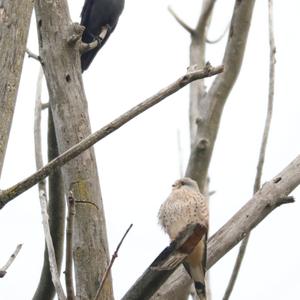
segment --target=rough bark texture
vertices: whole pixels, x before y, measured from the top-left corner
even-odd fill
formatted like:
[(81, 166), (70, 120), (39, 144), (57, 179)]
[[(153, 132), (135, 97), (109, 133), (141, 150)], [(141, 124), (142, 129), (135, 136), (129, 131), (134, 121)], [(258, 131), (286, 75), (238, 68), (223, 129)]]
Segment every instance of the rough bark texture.
[(10, 132), (19, 84), (21, 74), (29, 27), (33, 5), (33, 0), (0, 0), (0, 48), (1, 50), (0, 61), (0, 120), (1, 124), (0, 129), (0, 178), (3, 166), (4, 159)]
[[(44, 71), (46, 77), (50, 100), (50, 106), (52, 110), (59, 150), (60, 154), (65, 151), (91, 133), (90, 124), (87, 108), (87, 103), (83, 89), (78, 48), (76, 44), (71, 45), (67, 43), (75, 29), (71, 22), (66, 0), (54, 1), (44, 1), (40, 0), (35, 3), (40, 50)], [(66, 191), (72, 191), (76, 202), (76, 217), (75, 215), (73, 250), (77, 293), (78, 299), (93, 299), (99, 285), (99, 281), (102, 277), (109, 260), (108, 246), (104, 213), (94, 152), (92, 147), (67, 164), (62, 169)], [(111, 278), (109, 278), (102, 292), (103, 300), (113, 299)]]
[[(61, 271), (62, 260), (64, 251), (64, 235), (65, 213), (64, 188), (62, 175), (60, 169), (56, 169), (49, 177), (49, 199), (48, 210), (50, 230), (53, 243), (58, 271)], [(50, 300), (54, 298), (55, 294), (55, 289), (52, 280), (49, 263), (47, 247), (45, 245), (44, 262), (39, 283), (36, 291), (32, 300)], [(49, 110), (48, 125), (48, 160), (50, 161), (59, 155), (58, 150), (51, 110)]]

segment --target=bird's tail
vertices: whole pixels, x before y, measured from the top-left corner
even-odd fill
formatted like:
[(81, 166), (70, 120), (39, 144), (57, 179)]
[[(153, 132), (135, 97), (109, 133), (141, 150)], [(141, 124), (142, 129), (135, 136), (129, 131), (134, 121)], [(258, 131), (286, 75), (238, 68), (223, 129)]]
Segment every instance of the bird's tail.
[(199, 281), (194, 281), (195, 289), (198, 296), (200, 300), (206, 300), (206, 294), (205, 283), (203, 283)]
[(183, 264), (188, 266), (188, 271), (192, 279), (193, 279), (196, 292), (200, 300), (206, 300), (205, 278), (206, 258), (206, 237), (204, 237), (198, 244), (190, 255), (187, 257), (186, 262), (187, 263)]

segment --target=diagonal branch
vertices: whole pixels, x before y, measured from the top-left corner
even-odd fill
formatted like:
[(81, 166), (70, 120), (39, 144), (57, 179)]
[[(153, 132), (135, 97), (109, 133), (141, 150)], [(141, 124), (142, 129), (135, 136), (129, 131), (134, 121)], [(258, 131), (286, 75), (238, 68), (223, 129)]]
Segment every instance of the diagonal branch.
[[(269, 77), (269, 85), (268, 106), (267, 113), (263, 135), (259, 156), (255, 181), (254, 186), (254, 193), (256, 193), (260, 187), (261, 182), (262, 174), (266, 151), (267, 144), (270, 128), (272, 116), (273, 108), (274, 93), (275, 71), (275, 54), (276, 50), (274, 34), (273, 17), (273, 4), (272, 0), (269, 0), (269, 9), (268, 13), (269, 19), (269, 38), (270, 54)], [(231, 294), (238, 276), (241, 265), (243, 261), (250, 236), (250, 232), (243, 240), (239, 249), (238, 255), (231, 276), (230, 280), (227, 287), (224, 295), (223, 300), (228, 300)]]
[(4, 266), (0, 268), (0, 278), (2, 278), (6, 275), (7, 271), (7, 270), (13, 262), (17, 256), (22, 247), (22, 244), (18, 244), (14, 252), (10, 257), (7, 262)]
[(230, 24), (227, 24), (227, 25), (223, 31), (220, 35), (220, 36), (212, 40), (213, 39), (206, 38), (206, 43), (211, 44), (215, 44), (219, 42), (224, 38), (230, 27)]
[(107, 279), (110, 271), (115, 260), (118, 256), (118, 252), (122, 244), (128, 233), (131, 229), (133, 225), (134, 224), (130, 224), (130, 225), (123, 236), (118, 245), (114, 253), (113, 254), (109, 264), (103, 276), (99, 287), (96, 294), (95, 299), (96, 300), (101, 300), (100, 295), (101, 297), (101, 292), (105, 283), (106, 279)]
[(41, 64), (42, 62), (41, 57), (38, 55), (34, 53), (27, 48), (26, 48), (25, 52), (27, 53), (28, 57), (28, 58), (32, 58), (40, 62)]
[(175, 19), (179, 24), (180, 25), (188, 32), (191, 34), (194, 34), (194, 29), (185, 23), (175, 12), (170, 5), (169, 7), (168, 5), (168, 10), (170, 13)]
[[(296, 187), (300, 185), (300, 154), (282, 171), (270, 181), (263, 184), (261, 189), (225, 224), (208, 240), (207, 257), (207, 269), (211, 268), (216, 263), (229, 251), (236, 245), (254, 228), (276, 208), (284, 204), (294, 202), (294, 198), (288, 196)], [(151, 299), (152, 300), (165, 299), (163, 300), (172, 299), (168, 296), (172, 294), (173, 286), (169, 284), (165, 284), (161, 288)], [(175, 272), (178, 279), (185, 282), (191, 282), (189, 276), (183, 268), (179, 272)]]
[(200, 224), (188, 224), (186, 227), (170, 245), (169, 247), (165, 248), (146, 270), (143, 275), (139, 278), (129, 290), (122, 298), (122, 300), (141, 300), (139, 299), (147, 300), (153, 295), (163, 282), (170, 276), (186, 257), (190, 253), (192, 252), (203, 236), (203, 235), (207, 233), (207, 228)]
[(219, 259), (239, 242), (258, 224), (270, 213), (276, 208), (283, 204), (295, 202), (293, 198), (288, 196), (300, 183), (300, 154), (282, 171), (270, 181), (263, 184), (262, 187), (230, 220), (209, 239), (208, 250), (208, 258), (207, 267), (209, 268), (216, 263)]
[(11, 187), (0, 192), (0, 210), (13, 199), (27, 190), (45, 178), (57, 168), (62, 166), (66, 163), (80, 154), (108, 135), (115, 131), (132, 119), (153, 106), (160, 102), (167, 97), (173, 94), (191, 82), (207, 77), (213, 76), (223, 71), (223, 67), (221, 66), (215, 67), (207, 66), (203, 69), (194, 71), (189, 71), (183, 76), (178, 79), (173, 83), (158, 92), (158, 93), (142, 102), (123, 114), (113, 121), (94, 133), (87, 137), (77, 144), (73, 146), (33, 174), (22, 181)]

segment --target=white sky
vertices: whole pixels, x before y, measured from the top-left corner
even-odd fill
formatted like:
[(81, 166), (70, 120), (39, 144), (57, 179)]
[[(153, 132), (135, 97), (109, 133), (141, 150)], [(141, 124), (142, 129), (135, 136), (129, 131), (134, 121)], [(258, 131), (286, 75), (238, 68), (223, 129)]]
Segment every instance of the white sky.
[[(167, 244), (168, 239), (157, 225), (157, 212), (161, 203), (169, 195), (171, 185), (179, 176), (177, 131), (180, 131), (184, 165), (189, 155), (188, 124), (188, 88), (185, 88), (97, 144), (96, 151), (106, 216), (110, 247), (112, 253), (129, 224), (134, 223), (133, 228), (123, 244), (113, 268), (115, 298), (119, 299)], [(202, 1), (190, 0), (151, 0), (127, 0), (124, 12), (116, 30), (84, 76), (84, 80), (93, 132), (100, 127), (184, 74), (189, 62), (189, 36), (173, 19), (166, 10), (169, 3), (188, 24), (195, 25)], [(251, 196), (267, 103), (268, 61), (267, 1), (257, 1), (255, 9), (242, 71), (226, 105), (210, 169), (211, 188), (217, 192), (211, 199), (211, 235), (227, 221)], [(241, 273), (231, 299), (299, 299), (300, 242), (296, 233), (300, 225), (300, 206), (297, 202), (277, 209), (253, 231)], [(300, 47), (298, 37), (300, 2), (295, 0), (285, 1), (275, 1), (274, 15), (277, 52), (275, 106), (263, 181), (271, 179), (299, 154), (299, 107), (298, 76)], [(24, 243), (23, 248), (5, 278), (0, 281), (0, 299), (31, 299), (38, 281), (43, 257), (44, 245), (37, 189), (32, 188), (5, 207), (0, 213), (0, 265), (4, 264), (18, 243)], [(26, 57), (14, 121), (0, 188), (6, 188), (34, 172), (33, 123), (35, 85), (39, 65), (33, 60)], [(231, 272), (235, 256), (236, 248), (211, 269), (211, 280), (213, 299), (221, 299)], [(213, 39), (219, 35), (230, 20), (233, 1), (217, 1), (209, 37)], [(207, 58), (214, 66), (221, 63), (226, 37), (222, 42), (208, 47)], [(73, 20), (78, 21), (83, 1), (73, 1), (70, 8)], [(33, 22), (28, 46), (32, 51), (37, 52), (35, 24)], [(292, 194), (297, 197), (299, 191)]]

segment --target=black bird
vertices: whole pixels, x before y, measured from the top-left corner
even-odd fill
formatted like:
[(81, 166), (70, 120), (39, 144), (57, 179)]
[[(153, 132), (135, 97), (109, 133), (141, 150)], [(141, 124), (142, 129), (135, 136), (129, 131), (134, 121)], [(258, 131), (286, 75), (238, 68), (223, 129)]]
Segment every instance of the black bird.
[(82, 37), (82, 41), (86, 43), (90, 43), (96, 40), (98, 41), (97, 47), (91, 50), (86, 52), (81, 55), (81, 68), (83, 73), (89, 66), (99, 50), (105, 43), (115, 28), (118, 22), (119, 17), (123, 11), (124, 5), (124, 0), (85, 0), (85, 2), (81, 14), (81, 23), (85, 28)]

